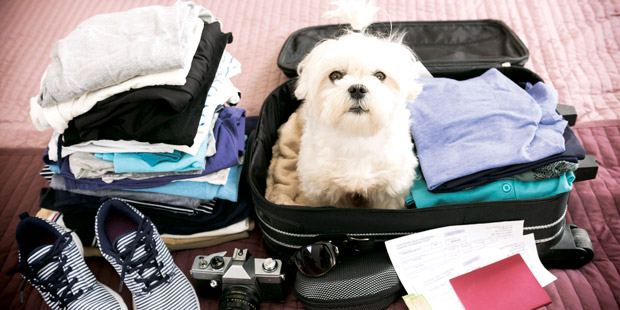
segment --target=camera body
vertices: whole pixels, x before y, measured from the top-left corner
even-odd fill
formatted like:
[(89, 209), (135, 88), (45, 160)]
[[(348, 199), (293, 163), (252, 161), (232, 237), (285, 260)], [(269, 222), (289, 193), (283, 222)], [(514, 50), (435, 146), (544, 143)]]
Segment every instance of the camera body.
[(274, 302), (281, 302), (286, 298), (285, 289), (285, 276), (282, 270), (282, 261), (278, 259), (267, 258), (263, 259), (255, 258), (245, 249), (235, 249), (232, 257), (225, 257), (226, 252), (213, 253), (207, 256), (199, 255), (194, 260), (190, 273), (196, 282), (198, 293), (203, 296), (215, 297), (220, 296), (220, 305), (226, 299), (234, 299), (245, 298), (259, 301)]

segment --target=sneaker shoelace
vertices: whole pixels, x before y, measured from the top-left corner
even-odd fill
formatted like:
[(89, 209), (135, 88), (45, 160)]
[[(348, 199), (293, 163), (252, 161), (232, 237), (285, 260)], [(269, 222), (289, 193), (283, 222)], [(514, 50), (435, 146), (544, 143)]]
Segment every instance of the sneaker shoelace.
[[(163, 263), (156, 260), (158, 253), (155, 241), (153, 238), (153, 226), (148, 218), (144, 218), (138, 226), (133, 240), (128, 246), (123, 249), (116, 249), (118, 252), (115, 258), (121, 269), (119, 292), (121, 292), (123, 283), (126, 275), (137, 273), (138, 276), (134, 279), (135, 282), (144, 284), (142, 291), (147, 294), (157, 287), (166, 282), (171, 278), (171, 274), (162, 274)], [(138, 257), (134, 257), (139, 248), (143, 249), (144, 255)]]
[[(63, 265), (67, 263), (67, 256), (61, 253), (72, 241), (71, 232), (66, 232), (55, 242), (49, 251), (40, 258), (32, 262), (20, 265), (7, 273), (11, 275), (19, 272), (25, 277), (22, 283), (20, 293), (20, 299), (23, 304), (23, 291), (28, 280), (43, 293), (49, 293), (51, 302), (57, 302), (61, 308), (66, 308), (73, 301), (82, 295), (84, 292), (81, 288), (74, 294), (71, 289), (78, 281), (77, 276), (69, 280), (68, 275), (72, 270), (71, 265), (63, 269)], [(39, 273), (42, 269), (57, 261), (55, 269), (44, 279), (40, 278)]]

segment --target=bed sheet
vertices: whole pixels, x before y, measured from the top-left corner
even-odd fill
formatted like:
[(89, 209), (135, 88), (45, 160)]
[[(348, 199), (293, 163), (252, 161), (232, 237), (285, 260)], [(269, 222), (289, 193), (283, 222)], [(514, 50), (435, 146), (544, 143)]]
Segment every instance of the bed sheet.
[[(460, 1), (440, 0), (378, 0), (377, 5), (384, 9), (378, 14), (378, 21), (417, 21), (483, 19), (500, 19), (513, 29), (529, 49), (530, 58), (526, 65), (558, 90), (561, 103), (574, 106), (579, 114), (575, 130), (590, 155), (596, 156), (600, 166), (596, 180), (576, 183), (569, 202), (568, 221), (587, 230), (593, 243), (595, 256), (592, 262), (576, 270), (551, 270), (559, 279), (545, 288), (553, 302), (542, 309), (619, 309), (620, 299), (620, 1), (514, 0), (464, 0)], [(32, 125), (29, 115), (29, 98), (37, 94), (41, 77), (50, 60), (49, 55), (56, 41), (64, 37), (82, 21), (96, 14), (120, 11), (147, 5), (171, 5), (175, 1), (141, 0), (56, 0), (51, 1), (15, 0), (0, 2), (0, 179), (0, 309), (47, 309), (45, 303), (32, 287), (26, 286), (24, 304), (19, 302), (20, 276), (7, 277), (6, 271), (17, 264), (17, 252), (14, 234), (20, 212), (36, 213), (39, 189), (47, 184), (37, 173), (42, 165), (40, 157), (51, 135), (51, 130), (40, 132)], [(242, 73), (232, 81), (243, 92), (240, 107), (247, 109), (247, 116), (258, 115), (263, 101), (270, 92), (287, 79), (277, 66), (276, 58), (287, 36), (299, 28), (315, 25), (339, 23), (339, 19), (323, 17), (323, 13), (330, 9), (329, 0), (298, 1), (286, 0), (253, 0), (199, 1), (194, 1), (207, 8), (223, 22), (223, 31), (233, 32), (234, 40), (226, 49), (242, 63)], [(249, 239), (231, 242), (209, 248), (174, 252), (175, 261), (186, 274), (195, 255), (246, 247), (258, 257), (266, 256), (259, 232), (253, 232)], [(88, 259), (87, 263), (99, 280), (116, 288), (120, 279), (102, 259)], [(263, 304), (261, 309), (303, 309), (302, 305), (290, 294), (283, 304)], [(218, 301), (201, 298), (202, 309), (215, 309)], [(389, 309), (405, 309), (403, 301), (398, 301)], [(123, 297), (130, 303), (128, 291), (124, 290)]]
[[(532, 0), (524, 1), (466, 0), (462, 1), (434, 0), (411, 1), (403, 0), (381, 0), (376, 2), (383, 10), (377, 14), (377, 21), (420, 21), (435, 20), (500, 19), (512, 28), (530, 50), (530, 61), (525, 65), (559, 90), (562, 103), (575, 106), (579, 114), (577, 126), (594, 126), (602, 121), (607, 123), (620, 120), (620, 4), (616, 1), (572, 1), (558, 0), (540, 1)], [(0, 146), (13, 147), (43, 147), (48, 141), (51, 131), (38, 132), (29, 119), (29, 99), (38, 93), (40, 79), (50, 60), (49, 55), (56, 41), (66, 36), (81, 22), (96, 14), (121, 11), (148, 5), (171, 5), (174, 1), (152, 0), (84, 0), (80, 1), (64, 0), (45, 1), (22, 0), (18, 1), (0, 1), (0, 132)], [(258, 115), (262, 102), (269, 92), (287, 79), (277, 66), (277, 55), (287, 36), (299, 28), (314, 25), (340, 23), (339, 19), (322, 17), (330, 9), (329, 0), (300, 1), (278, 0), (238, 0), (216, 1), (195, 1), (207, 8), (223, 22), (223, 30), (234, 33), (234, 41), (227, 50), (241, 62), (243, 72), (232, 80), (242, 92), (240, 107), (246, 108), (248, 116)]]

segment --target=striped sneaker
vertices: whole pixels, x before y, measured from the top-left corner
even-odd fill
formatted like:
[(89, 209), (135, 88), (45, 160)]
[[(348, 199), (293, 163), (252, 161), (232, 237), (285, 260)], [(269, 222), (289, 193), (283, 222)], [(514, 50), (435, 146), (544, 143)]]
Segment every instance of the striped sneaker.
[(139, 310), (146, 309), (153, 310), (160, 309), (164, 310), (177, 309), (199, 309), (199, 301), (192, 285), (186, 277), (175, 264), (170, 253), (161, 238), (156, 228), (149, 219), (123, 200), (114, 198), (104, 202), (100, 207), (96, 216), (95, 227), (97, 241), (102, 254), (113, 266), (121, 278), (120, 291), (124, 282), (133, 295), (135, 309)]
[(67, 231), (55, 223), (36, 217), (31, 217), (25, 213), (19, 216), (22, 220), (18, 225), (16, 232), (16, 240), (18, 244), (19, 266), (9, 271), (9, 275), (20, 273), (25, 280), (21, 288), (21, 298), (23, 303), (23, 290), (27, 281), (36, 288), (51, 309), (91, 309), (104, 310), (119, 309), (126, 310), (127, 308), (120, 295), (97, 281), (85, 262), (82, 255), (82, 246), (76, 234)]

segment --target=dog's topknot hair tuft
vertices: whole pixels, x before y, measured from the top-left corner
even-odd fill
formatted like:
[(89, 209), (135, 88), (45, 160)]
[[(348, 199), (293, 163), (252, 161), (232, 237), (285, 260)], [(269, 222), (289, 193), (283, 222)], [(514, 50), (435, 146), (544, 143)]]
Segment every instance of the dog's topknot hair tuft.
[(376, 12), (380, 9), (375, 4), (374, 0), (339, 0), (329, 3), (338, 7), (333, 10), (329, 11), (324, 15), (327, 17), (339, 17), (341, 18), (351, 25), (352, 30), (355, 31), (364, 32), (367, 27), (373, 22)]

